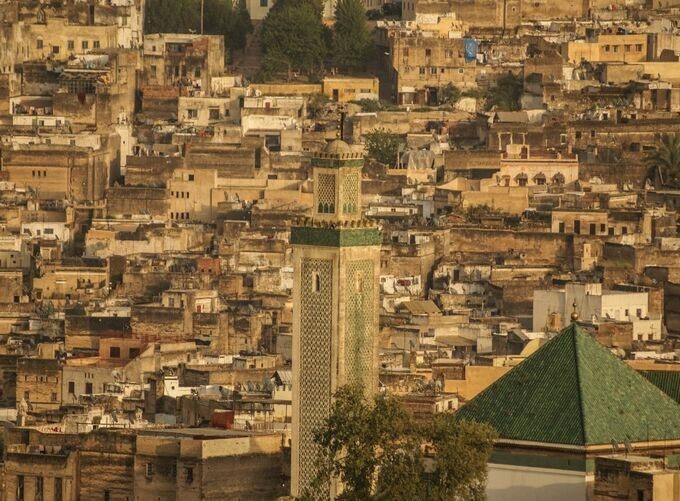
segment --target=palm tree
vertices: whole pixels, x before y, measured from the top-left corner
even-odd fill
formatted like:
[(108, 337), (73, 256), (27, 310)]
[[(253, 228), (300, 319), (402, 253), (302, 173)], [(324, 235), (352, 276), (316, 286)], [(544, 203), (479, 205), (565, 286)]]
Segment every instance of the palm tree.
[(658, 169), (661, 176), (661, 182), (665, 185), (680, 186), (680, 133), (662, 133), (657, 142), (657, 147), (655, 151), (649, 153), (644, 159), (650, 166)]

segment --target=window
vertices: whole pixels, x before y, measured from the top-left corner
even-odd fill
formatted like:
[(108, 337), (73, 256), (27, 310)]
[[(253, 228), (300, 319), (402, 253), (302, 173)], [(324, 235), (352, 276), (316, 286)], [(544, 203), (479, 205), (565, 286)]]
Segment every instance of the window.
[(93, 385), (91, 382), (87, 382), (85, 385), (85, 394), (90, 395), (93, 393)]
[(24, 501), (24, 476), (22, 475), (17, 475), (16, 497), (16, 501)]
[(628, 228), (625, 226), (623, 226), (622, 229), (622, 235), (624, 235), (628, 234)]
[(596, 132), (595, 130), (591, 130), (590, 132), (590, 136), (591, 138), (595, 138), (596, 136)]
[(636, 314), (637, 318), (642, 318), (642, 310), (641, 308), (637, 308), (636, 310)]
[(67, 43), (67, 49), (70, 50), (74, 50), (75, 44), (73, 40), (68, 40)]
[(151, 478), (152, 477), (154, 473), (154, 470), (153, 463), (149, 463), (151, 462), (145, 464), (145, 475), (147, 478)]
[(409, 50), (408, 48), (404, 48), (403, 51), (403, 55), (404, 57), (408, 57), (409, 55)]
[(194, 181), (194, 174), (189, 174), (188, 177), (188, 181)]
[(319, 273), (315, 272), (312, 272), (312, 277), (311, 275), (312, 280), (311, 289), (312, 287), (312, 292), (320, 292), (321, 285), (321, 281)]
[(24, 399), (27, 401), (31, 400), (30, 399), (30, 392), (28, 391), (24, 391)]
[(157, 74), (157, 69), (156, 65), (151, 65), (150, 68), (150, 76), (154, 77), (155, 78)]
[(624, 311), (624, 315), (627, 319), (629, 316), (629, 309), (625, 309)]
[(52, 228), (45, 228), (44, 230), (44, 234), (48, 235), (53, 235), (54, 233), (54, 229)]
[(209, 111), (209, 119), (212, 120), (219, 120), (220, 118), (220, 112), (219, 108), (210, 108)]
[(437, 73), (437, 68), (435, 67), (431, 67), (430, 70), (431, 74), (436, 75)]
[(104, 493), (104, 501), (110, 501), (110, 492), (109, 490), (105, 490)]
[(630, 44), (626, 44), (624, 47), (624, 51), (626, 52), (630, 52), (631, 50), (631, 46)]
[(85, 40), (81, 42), (81, 47), (84, 51), (85, 50), (89, 48), (89, 42)]
[(37, 476), (35, 479), (35, 501), (43, 501), (44, 497), (44, 491), (43, 487), (44, 483), (44, 480), (42, 476)]
[(425, 52), (425, 56), (427, 57), (431, 57), (431, 51), (432, 53), (431, 49), (426, 49)]
[(56, 392), (52, 392), (51, 395), (51, 400), (52, 402), (56, 402), (57, 400), (57, 394)]
[(62, 478), (58, 477), (54, 479), (54, 501), (63, 501), (63, 495)]
[(419, 74), (424, 75), (426, 71), (426, 68), (424, 67), (420, 67), (419, 70)]
[(643, 45), (641, 44), (636, 44), (636, 50), (637, 52), (641, 52), (643, 49)]
[(618, 53), (619, 51), (619, 47), (618, 45), (614, 45), (613, 47), (613, 51), (614, 53)]
[(129, 358), (132, 359), (136, 358), (140, 353), (140, 349), (138, 348), (130, 348), (129, 351)]
[(445, 58), (450, 59), (453, 57), (453, 51), (451, 50), (446, 50), (444, 51), (445, 55)]
[(193, 483), (193, 467), (185, 467), (184, 472), (185, 470), (185, 481), (188, 485)]
[(37, 39), (36, 44), (37, 49), (43, 49), (43, 40), (41, 39)]
[(59, 54), (60, 50), (60, 46), (56, 45), (54, 46), (52, 46), (52, 53), (55, 54)]
[(99, 40), (94, 40), (93, 43), (93, 47), (94, 49), (98, 49), (100, 48), (100, 44)]
[(73, 381), (69, 381), (68, 386), (68, 393), (71, 394), (75, 394), (75, 382)]
[(172, 465), (171, 463), (171, 472), (170, 470), (171, 476), (172, 478), (176, 478), (177, 474), (177, 465), (173, 463)]
[(260, 0), (260, 7), (264, 7), (264, 8), (268, 7), (268, 0)]
[(600, 224), (600, 232), (603, 233), (606, 231), (606, 224)]
[(110, 350), (110, 358), (120, 358), (120, 347), (117, 347), (111, 346), (109, 352)]
[(604, 45), (604, 48), (605, 52), (610, 52), (610, 45), (606, 44), (608, 45)]
[(576, 131), (575, 134), (575, 138), (578, 139), (576, 140), (581, 139), (582, 135), (581, 131)]
[(190, 119), (195, 119), (198, 117), (198, 113), (196, 109), (188, 109), (187, 112), (187, 117)]

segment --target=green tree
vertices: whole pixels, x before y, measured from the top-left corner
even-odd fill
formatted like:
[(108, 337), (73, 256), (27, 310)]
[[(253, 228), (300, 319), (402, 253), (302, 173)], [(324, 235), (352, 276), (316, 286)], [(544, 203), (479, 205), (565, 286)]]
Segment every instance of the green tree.
[(671, 186), (680, 186), (680, 133), (665, 133), (661, 134), (657, 141), (656, 150), (648, 154), (645, 158), (645, 160), (649, 166), (658, 168), (662, 177), (663, 184)]
[(309, 75), (315, 71), (321, 64), (326, 53), (320, 3), (312, 0), (278, 0), (263, 21), (261, 36), (261, 46), (263, 54), (263, 60), (262, 64), (264, 73), (270, 75), (276, 72), (287, 71), (289, 79), (293, 70), (298, 70)]
[[(225, 45), (228, 50), (241, 49), (245, 47), (247, 35), (252, 32), (253, 28), (244, 0), (240, 0), (234, 10), (234, 3), (230, 0), (204, 0), (204, 33), (214, 35), (222, 35), (225, 40)], [(201, 0), (146, 0), (145, 33), (199, 33), (201, 26)]]
[(333, 57), (336, 65), (345, 70), (355, 71), (365, 67), (373, 47), (371, 36), (366, 19), (366, 12), (365, 8), (360, 0), (338, 0), (335, 9), (335, 23), (333, 27)]
[(378, 393), (371, 402), (366, 399), (362, 387), (346, 386), (337, 391), (329, 418), (314, 437), (320, 449), (319, 472), (309, 491), (302, 497), (308, 499), (322, 499), (326, 493), (324, 487), (331, 478), (337, 478), (344, 486), (338, 500), (438, 500), (454, 499), (463, 501), (483, 499), (487, 464), (496, 435), (490, 427), (478, 423), (458, 422), (453, 414), (439, 414), (428, 420), (417, 421), (407, 412), (396, 398), (387, 393)]
[(401, 135), (387, 132), (382, 129), (365, 134), (365, 143), (368, 156), (378, 162), (389, 165), (395, 165), (397, 161), (397, 156), (401, 147), (405, 144)]
[(490, 89), (487, 95), (486, 106), (487, 110), (494, 109), (500, 111), (516, 111), (520, 109), (520, 101), (523, 90), (523, 84), (521, 78), (516, 76), (511, 73), (508, 73), (498, 78), (494, 87)]
[(442, 87), (439, 95), (441, 104), (454, 104), (460, 100), (462, 94), (459, 88), (452, 83), (449, 83)]

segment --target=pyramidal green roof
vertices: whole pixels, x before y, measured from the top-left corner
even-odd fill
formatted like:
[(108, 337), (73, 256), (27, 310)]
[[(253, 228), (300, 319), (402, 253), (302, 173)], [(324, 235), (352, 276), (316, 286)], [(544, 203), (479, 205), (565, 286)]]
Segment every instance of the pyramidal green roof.
[(572, 324), (521, 363), (474, 398), (457, 413), (459, 418), (487, 423), (494, 427), (502, 439), (583, 446), (626, 441), (635, 442), (680, 439), (680, 405), (638, 373), (613, 355), (597, 341)]

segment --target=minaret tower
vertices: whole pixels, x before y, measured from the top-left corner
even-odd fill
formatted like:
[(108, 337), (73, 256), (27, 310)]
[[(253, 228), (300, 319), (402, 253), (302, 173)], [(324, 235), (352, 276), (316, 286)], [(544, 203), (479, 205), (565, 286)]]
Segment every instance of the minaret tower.
[[(354, 152), (349, 145), (341, 140), (335, 140), (312, 158), (314, 197), (313, 216), (291, 229), (294, 268), (293, 367), (292, 463), (291, 476), (292, 496), (299, 496), (316, 475), (317, 448), (312, 437), (330, 413), (332, 396), (339, 387), (349, 383), (359, 382), (369, 394), (377, 390), (378, 376), (377, 341), (379, 314), (379, 295), (378, 284), (382, 235), (380, 230), (361, 216), (361, 173), (364, 161), (363, 154)], [(329, 486), (329, 496), (333, 497), (334, 486)]]

